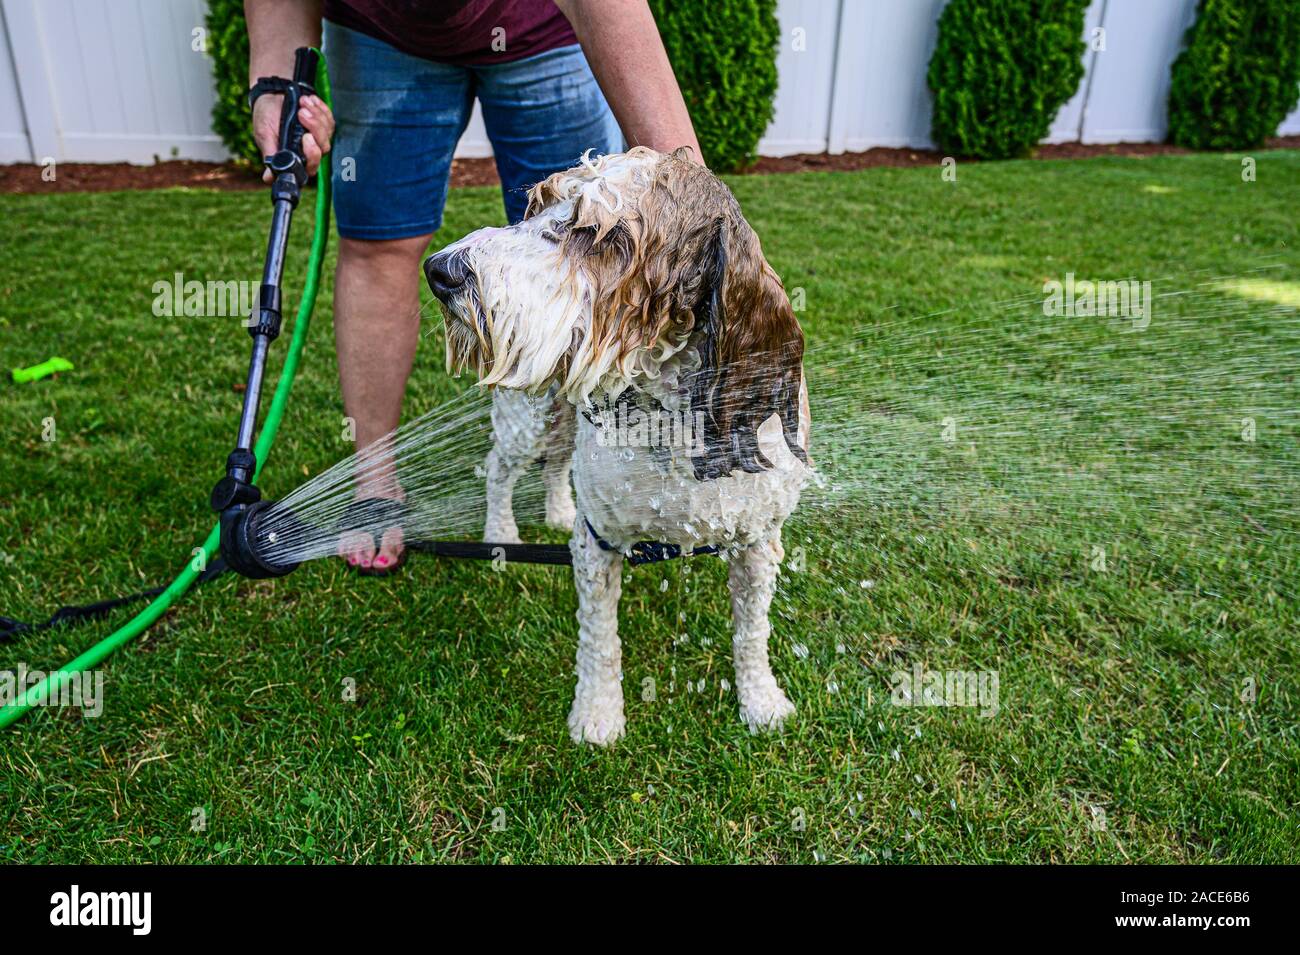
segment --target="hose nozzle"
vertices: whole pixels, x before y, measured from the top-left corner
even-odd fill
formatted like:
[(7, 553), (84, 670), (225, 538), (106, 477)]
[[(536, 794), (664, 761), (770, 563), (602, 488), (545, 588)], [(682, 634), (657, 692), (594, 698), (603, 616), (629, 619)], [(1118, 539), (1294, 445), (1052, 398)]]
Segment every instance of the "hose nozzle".
[[(281, 562), (268, 557), (276, 542), (276, 533), (267, 530), (265, 518), (273, 503), (263, 499), (250, 504), (238, 504), (220, 511), (220, 551), (228, 566), (241, 575), (251, 579), (265, 579), (285, 576), (298, 567), (299, 561)], [(282, 533), (291, 533), (298, 520), (290, 513), (276, 514), (275, 523)]]
[[(266, 530), (266, 516), (273, 502), (262, 499), (261, 492), (252, 482), (256, 469), (256, 458), (251, 452), (237, 448), (227, 459), (227, 473), (214, 486), (210, 496), (210, 506), (219, 514), (221, 554), (230, 568), (249, 579), (265, 579), (287, 575), (298, 566), (298, 562), (278, 562), (267, 557), (276, 543), (274, 532)], [(293, 513), (282, 508), (276, 515), (275, 524), (281, 533), (292, 534), (300, 530), (301, 524)]]

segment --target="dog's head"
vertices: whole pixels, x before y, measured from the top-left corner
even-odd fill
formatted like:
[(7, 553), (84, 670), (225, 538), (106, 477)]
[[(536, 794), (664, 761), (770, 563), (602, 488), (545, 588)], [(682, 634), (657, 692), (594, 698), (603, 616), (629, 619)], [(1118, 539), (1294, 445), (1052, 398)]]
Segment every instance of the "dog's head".
[(626, 153), (602, 157), (546, 179), (533, 188), (525, 221), (513, 227), (481, 229), (426, 259), (424, 274), (445, 312), (448, 370), (476, 369), (481, 383), (537, 392), (557, 381), (567, 398), (581, 405), (596, 396), (615, 397), (640, 380), (657, 378), (662, 362), (690, 345), (698, 351), (698, 368), (688, 375), (692, 409), (703, 412), (705, 453), (693, 460), (700, 479), (771, 467), (757, 447), (757, 427), (776, 413), (789, 448), (806, 461), (797, 439), (803, 335), (787, 298), (730, 190), (713, 175), (678, 152), (668, 156), (639, 146)]

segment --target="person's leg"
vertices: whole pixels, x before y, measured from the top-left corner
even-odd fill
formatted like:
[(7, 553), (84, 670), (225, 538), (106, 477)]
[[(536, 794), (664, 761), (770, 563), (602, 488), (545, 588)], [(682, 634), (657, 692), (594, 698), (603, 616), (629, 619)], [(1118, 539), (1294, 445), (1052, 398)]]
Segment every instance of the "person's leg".
[[(365, 449), (399, 425), (405, 386), (418, 344), (420, 314), (419, 263), (432, 235), (427, 233), (409, 238), (388, 240), (340, 239), (334, 298), (334, 321), (344, 413), (355, 422), (356, 448)], [(392, 467), (380, 467), (367, 474), (364, 483), (358, 482), (357, 496), (363, 499), (372, 497), (401, 498)]]
[(588, 148), (600, 155), (623, 151), (623, 136), (579, 47), (574, 44), (511, 63), (474, 68), (486, 130), (492, 143), (509, 222), (520, 222), (526, 209), (528, 188), (550, 175), (574, 166)]
[[(326, 21), (325, 50), (330, 69), (337, 126), (333, 150), (334, 205), (340, 240), (334, 304), (334, 323), (345, 414), (354, 420), (357, 450), (368, 448), (399, 424), (404, 391), (418, 345), (420, 317), (420, 260), (441, 219), (454, 147), (468, 121), (474, 92), (470, 72), (408, 56), (381, 42)], [(340, 539), (339, 552), (354, 565), (382, 569), (397, 562), (402, 548), (401, 528), (385, 528), (378, 553), (370, 532), (345, 533)], [(403, 497), (392, 468), (380, 466), (358, 481), (357, 499)]]

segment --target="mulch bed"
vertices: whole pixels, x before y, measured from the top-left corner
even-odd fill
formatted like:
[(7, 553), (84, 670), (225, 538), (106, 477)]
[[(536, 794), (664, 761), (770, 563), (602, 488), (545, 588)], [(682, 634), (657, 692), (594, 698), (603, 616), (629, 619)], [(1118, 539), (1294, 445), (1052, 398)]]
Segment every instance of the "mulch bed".
[[(178, 160), (143, 166), (121, 163), (96, 164), (59, 162), (53, 182), (42, 179), (43, 167), (33, 164), (0, 165), (0, 193), (88, 192), (183, 187), (228, 190), (250, 190), (264, 188), (259, 172), (234, 163), (214, 163)], [(938, 151), (902, 148), (876, 148), (862, 152), (833, 155), (825, 153), (761, 158), (744, 173), (757, 174), (817, 171), (853, 171), (878, 167), (908, 167), (937, 165), (943, 157)], [(1103, 145), (1069, 143), (1037, 147), (1034, 159), (1069, 159), (1115, 156), (1134, 158), (1185, 154), (1190, 151), (1169, 144), (1147, 143)], [(499, 182), (492, 158), (454, 159), (451, 183), (453, 187), (495, 185)], [(1267, 140), (1266, 149), (1300, 149), (1300, 134)]]
[[(58, 192), (88, 192), (155, 189), (181, 187), (239, 191), (265, 188), (260, 171), (234, 162), (218, 163), (183, 160), (172, 160), (149, 165), (136, 165), (125, 163), (57, 163), (53, 182), (42, 179), (43, 167), (33, 164), (0, 165), (0, 194), (28, 194)], [(499, 183), (493, 159), (453, 159), (452, 186), (495, 185)]]
[[(907, 148), (875, 148), (864, 152), (837, 154), (802, 154), (785, 157), (762, 157), (744, 172), (748, 174), (759, 174), (816, 171), (851, 171), (879, 167), (909, 167), (938, 165), (944, 156), (939, 151)], [(1076, 142), (1041, 146), (1035, 148), (1032, 159), (1073, 159), (1109, 156), (1136, 158), (1164, 155), (1185, 155), (1192, 151), (1171, 144), (1153, 143), (1086, 144)], [(1265, 149), (1300, 149), (1300, 135), (1271, 138), (1265, 143)]]

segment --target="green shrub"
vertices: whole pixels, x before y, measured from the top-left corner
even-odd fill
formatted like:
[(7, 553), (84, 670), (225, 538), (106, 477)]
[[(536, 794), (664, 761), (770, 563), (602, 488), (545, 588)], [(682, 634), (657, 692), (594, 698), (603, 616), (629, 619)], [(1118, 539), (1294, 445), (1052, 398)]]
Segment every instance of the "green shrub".
[(249, 45), (242, 0), (209, 0), (206, 20), (208, 51), (212, 59), (216, 93), (212, 114), (212, 128), (234, 157), (260, 165), (263, 157), (252, 136), (250, 112), (247, 102), (249, 55)]
[[(753, 160), (758, 141), (772, 118), (777, 81), (776, 54), (780, 31), (776, 16), (777, 0), (711, 0), (706, 4), (684, 4), (670, 0), (649, 0), (708, 163), (716, 171), (731, 171)], [(233, 155), (260, 164), (262, 158), (251, 135), (247, 103), (248, 39), (241, 0), (210, 0), (206, 22), (216, 87), (212, 127)]]
[(679, 0), (649, 0), (708, 165), (715, 171), (732, 171), (753, 161), (757, 144), (772, 118), (777, 82), (776, 52), (781, 30), (776, 15), (777, 0), (711, 0), (699, 3), (684, 3)]
[(1300, 0), (1200, 0), (1197, 19), (1188, 32), (1186, 47), (1173, 64), (1169, 102), (1169, 136), (1174, 143), (1193, 149), (1228, 149), (1256, 147), (1275, 132), (1300, 97)]
[(940, 15), (938, 38), (926, 78), (934, 95), (933, 137), (941, 149), (954, 155), (988, 159), (1011, 158), (1026, 155), (1047, 133), (1060, 107), (1076, 92), (1083, 74), (1083, 26), (1088, 0), (951, 0)]

